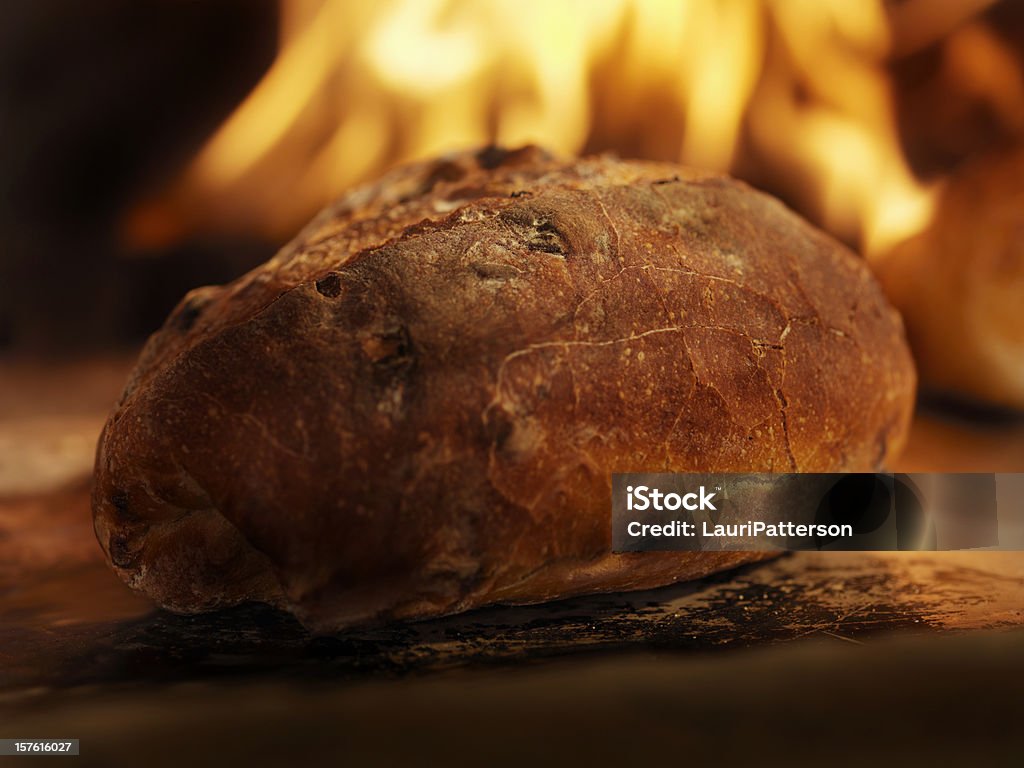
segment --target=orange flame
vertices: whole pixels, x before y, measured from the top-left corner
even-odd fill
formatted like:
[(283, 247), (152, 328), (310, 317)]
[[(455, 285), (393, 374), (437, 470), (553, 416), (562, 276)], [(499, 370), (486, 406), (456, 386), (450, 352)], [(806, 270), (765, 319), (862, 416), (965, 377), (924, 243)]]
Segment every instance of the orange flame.
[[(570, 155), (617, 138), (618, 149), (722, 171), (735, 170), (739, 158), (757, 158), (800, 209), (813, 214), (826, 228), (872, 255), (924, 227), (931, 216), (936, 192), (913, 177), (900, 148), (885, 61), (895, 48), (923, 45), (962, 23), (985, 2), (934, 3), (931, 14), (912, 1), (889, 14), (883, 1), (852, 3), (840, 0), (609, 0), (605, 2), (529, 0), (395, 0), (356, 4), (345, 0), (284, 0), (279, 54), (264, 78), (210, 140), (166, 196), (133, 212), (126, 233), (138, 245), (197, 229), (237, 229), (283, 239), (342, 190), (398, 162), (489, 142), (514, 145), (532, 141)], [(988, 51), (963, 72), (980, 88), (990, 87), (984, 66), (999, 66), (997, 49), (977, 33), (957, 43)], [(1021, 109), (1017, 93), (998, 93), (1008, 110)], [(893, 40), (901, 27), (913, 31)]]

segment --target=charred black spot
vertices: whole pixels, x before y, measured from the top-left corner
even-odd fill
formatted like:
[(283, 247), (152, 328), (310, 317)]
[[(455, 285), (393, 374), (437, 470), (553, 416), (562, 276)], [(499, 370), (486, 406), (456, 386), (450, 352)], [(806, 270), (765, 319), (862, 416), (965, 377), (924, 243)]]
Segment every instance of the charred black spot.
[(422, 193), (430, 192), (438, 184), (444, 182), (452, 182), (461, 179), (465, 176), (465, 170), (456, 163), (449, 161), (440, 161), (432, 170), (425, 180), (421, 188)]
[(171, 328), (180, 333), (186, 333), (193, 328), (208, 302), (208, 300), (200, 296), (189, 296), (183, 301), (169, 319), (168, 324)]
[(466, 171), (456, 162), (449, 160), (440, 160), (434, 165), (426, 176), (413, 192), (398, 199), (400, 203), (405, 203), (429, 193), (440, 183), (457, 181), (466, 175)]
[(121, 491), (115, 491), (110, 498), (111, 503), (117, 512), (122, 515), (127, 514), (129, 506), (129, 500), (127, 494)]
[(342, 285), (340, 276), (333, 272), (316, 281), (315, 286), (317, 291), (322, 295), (329, 298), (336, 298), (342, 293)]
[(176, 325), (181, 332), (186, 332), (192, 328), (201, 313), (201, 308), (193, 306), (189, 306), (184, 308), (182, 312), (178, 314)]
[(128, 494), (122, 491), (116, 490), (110, 496), (110, 502), (115, 511), (118, 522), (123, 523), (136, 523), (140, 521), (138, 513), (132, 509), (131, 503)]
[(530, 250), (564, 256), (570, 252), (568, 240), (554, 222), (550, 213), (533, 208), (530, 204), (522, 204), (509, 208), (501, 214), (501, 218), (518, 240)]
[(500, 147), (490, 145), (479, 151), (476, 155), (476, 160), (481, 167), (488, 170), (496, 168), (502, 164), (509, 155), (509, 151)]
[(681, 178), (677, 175), (673, 176), (674, 177), (663, 179), (659, 179), (652, 182), (653, 185), (662, 185), (679, 182)]
[(518, 198), (530, 196), (533, 194), (527, 190), (515, 190), (510, 195), (511, 198)]
[(126, 535), (118, 533), (111, 536), (108, 542), (108, 549), (111, 560), (116, 567), (126, 568), (131, 566), (135, 559), (135, 555), (132, 551), (129, 541)]
[(361, 342), (362, 349), (367, 358), (378, 368), (391, 370), (405, 369), (411, 366), (414, 360), (414, 353), (407, 330), (401, 326), (387, 331), (366, 335)]
[(527, 240), (527, 246), (532, 250), (561, 255), (566, 254), (565, 238), (555, 225), (548, 221), (543, 221), (534, 225), (533, 235)]

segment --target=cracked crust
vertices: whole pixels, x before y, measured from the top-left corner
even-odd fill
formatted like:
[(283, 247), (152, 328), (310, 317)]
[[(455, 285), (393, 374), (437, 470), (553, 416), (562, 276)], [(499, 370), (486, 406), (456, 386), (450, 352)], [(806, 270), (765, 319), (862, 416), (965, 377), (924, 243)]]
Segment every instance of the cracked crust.
[(621, 471), (832, 471), (877, 469), (899, 448), (909, 421), (915, 380), (900, 323), (861, 261), (772, 199), (730, 179), (668, 165), (591, 158), (565, 163), (529, 147), (514, 151), (492, 149), (409, 166), (340, 199), (271, 261), (228, 286), (191, 292), (149, 343), (99, 442), (94, 500), (96, 534), (115, 569), (129, 583), (175, 611), (196, 611), (257, 599), (289, 609), (309, 626), (325, 631), (385, 620), (448, 614), (487, 604), (533, 602), (587, 592), (646, 588), (694, 577), (763, 557), (753, 552), (610, 554), (610, 473)]

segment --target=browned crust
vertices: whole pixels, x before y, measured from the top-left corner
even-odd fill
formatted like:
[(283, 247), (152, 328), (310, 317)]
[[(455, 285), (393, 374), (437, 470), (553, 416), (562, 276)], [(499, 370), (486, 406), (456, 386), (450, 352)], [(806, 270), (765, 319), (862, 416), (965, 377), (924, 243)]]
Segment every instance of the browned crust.
[(1024, 147), (998, 150), (967, 163), (946, 183), (931, 222), (924, 231), (898, 245), (874, 266), (885, 291), (903, 315), (923, 388), (949, 396), (1024, 412), (1024, 214)]
[(225, 288), (190, 293), (150, 344), (100, 440), (94, 500), (97, 536), (121, 577), (172, 610), (195, 611), (255, 598), (286, 607), (316, 629), (444, 614), (496, 602), (531, 602), (587, 592), (652, 587), (760, 558), (754, 553), (610, 554), (609, 474), (618, 471), (835, 471), (876, 469), (899, 448), (909, 421), (915, 381), (900, 322), (859, 259), (770, 198), (729, 179), (665, 165), (592, 158), (566, 163), (526, 148), (469, 154), (401, 169), (378, 184), (351, 193), (317, 219), (273, 260)]

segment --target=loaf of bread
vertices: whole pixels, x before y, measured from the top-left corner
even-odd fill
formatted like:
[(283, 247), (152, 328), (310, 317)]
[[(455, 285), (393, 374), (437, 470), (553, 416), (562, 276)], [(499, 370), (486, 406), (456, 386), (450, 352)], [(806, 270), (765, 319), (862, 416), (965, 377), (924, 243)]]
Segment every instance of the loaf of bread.
[(874, 266), (887, 294), (902, 312), (923, 388), (963, 400), (1024, 412), (1024, 146), (978, 158), (959, 170), (943, 189), (933, 221), (925, 231), (897, 246)]
[(226, 287), (193, 290), (150, 341), (100, 440), (93, 498), (97, 538), (120, 576), (170, 610), (193, 612), (255, 599), (286, 608), (315, 630), (449, 614), (484, 605), (537, 602), (582, 593), (647, 588), (701, 576), (765, 556), (739, 552), (614, 554), (610, 550), (610, 473), (628, 471), (829, 471), (877, 469), (899, 448), (909, 423), (915, 380), (900, 321), (860, 259), (765, 195), (728, 178), (673, 166), (596, 157), (565, 163), (529, 146), (512, 152), (493, 148), (406, 167), (340, 199), (272, 260)]

